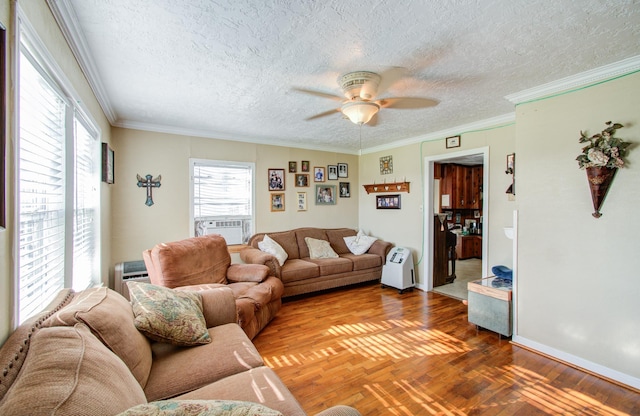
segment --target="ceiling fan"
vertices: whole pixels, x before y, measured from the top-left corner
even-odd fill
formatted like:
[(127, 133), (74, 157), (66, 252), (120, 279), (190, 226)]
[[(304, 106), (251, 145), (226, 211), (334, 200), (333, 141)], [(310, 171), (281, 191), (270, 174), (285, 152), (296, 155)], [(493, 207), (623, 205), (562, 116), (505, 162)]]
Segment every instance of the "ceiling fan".
[(356, 71), (347, 73), (338, 78), (338, 82), (346, 99), (340, 96), (313, 90), (294, 88), (294, 90), (342, 102), (341, 107), (330, 110), (307, 118), (306, 120), (311, 120), (331, 115), (337, 112), (341, 112), (343, 116), (356, 124), (361, 125), (368, 123), (378, 112), (382, 108), (413, 109), (436, 106), (438, 102), (427, 98), (411, 97), (395, 97), (376, 99), (376, 97), (398, 80), (405, 72), (405, 68), (394, 67), (380, 74), (368, 71)]

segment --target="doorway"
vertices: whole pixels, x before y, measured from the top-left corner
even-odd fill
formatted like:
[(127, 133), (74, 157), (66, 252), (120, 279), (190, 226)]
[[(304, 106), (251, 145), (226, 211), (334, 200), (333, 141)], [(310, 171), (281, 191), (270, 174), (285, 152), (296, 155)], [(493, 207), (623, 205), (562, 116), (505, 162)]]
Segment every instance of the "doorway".
[[(487, 236), (489, 212), (488, 197), (489, 182), (488, 161), (489, 147), (480, 148), (434, 156), (426, 157), (424, 161), (425, 171), (425, 199), (424, 220), (425, 228), (424, 232), (425, 240), (423, 251), (424, 264), (423, 275), (428, 277), (426, 290), (438, 292), (455, 298), (466, 299), (467, 295), (466, 286), (468, 281), (479, 279), (487, 275), (487, 254), (488, 240)], [(480, 210), (481, 218), (476, 218), (476, 228), (481, 220), (483, 233), (479, 235), (481, 242), (481, 258), (470, 258), (462, 260), (456, 260), (455, 272), (456, 278), (451, 282), (434, 288), (434, 239), (435, 227), (441, 227), (440, 222), (433, 220), (439, 212), (440, 202), (439, 182), (434, 176), (434, 164), (478, 165), (482, 165), (482, 202)], [(447, 226), (457, 223), (454, 216), (451, 221), (447, 220)], [(464, 220), (459, 220), (460, 228), (465, 226)]]

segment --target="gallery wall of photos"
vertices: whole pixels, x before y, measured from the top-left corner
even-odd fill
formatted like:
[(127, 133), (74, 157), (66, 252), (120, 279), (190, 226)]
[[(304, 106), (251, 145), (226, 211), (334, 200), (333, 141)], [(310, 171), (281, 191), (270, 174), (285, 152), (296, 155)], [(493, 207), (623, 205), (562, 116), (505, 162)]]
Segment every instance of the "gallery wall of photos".
[(285, 212), (285, 192), (287, 179), (293, 180), (293, 188), (297, 188), (295, 204), (297, 211), (306, 211), (309, 198), (313, 199), (312, 203), (316, 205), (336, 205), (338, 198), (351, 198), (351, 183), (344, 180), (348, 177), (348, 163), (338, 163), (334, 165), (320, 166), (313, 166), (310, 161), (303, 160), (298, 163), (297, 161), (289, 161), (288, 169), (280, 168), (269, 168), (267, 174), (271, 212)]

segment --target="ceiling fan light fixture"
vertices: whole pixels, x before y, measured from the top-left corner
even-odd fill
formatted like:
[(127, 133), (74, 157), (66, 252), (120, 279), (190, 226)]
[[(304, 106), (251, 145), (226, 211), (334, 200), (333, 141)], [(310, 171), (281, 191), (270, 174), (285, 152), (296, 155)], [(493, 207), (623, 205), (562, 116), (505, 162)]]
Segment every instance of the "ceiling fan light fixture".
[(370, 121), (373, 116), (379, 111), (380, 107), (377, 103), (371, 102), (357, 101), (352, 102), (348, 102), (343, 105), (341, 109), (342, 113), (352, 122), (359, 125), (365, 124)]

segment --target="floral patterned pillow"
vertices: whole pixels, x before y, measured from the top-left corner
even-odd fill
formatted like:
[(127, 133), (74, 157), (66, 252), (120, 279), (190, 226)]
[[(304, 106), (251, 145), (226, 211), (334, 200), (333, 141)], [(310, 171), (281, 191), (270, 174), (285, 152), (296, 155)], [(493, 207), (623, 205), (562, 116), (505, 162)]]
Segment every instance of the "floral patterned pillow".
[(284, 416), (279, 412), (256, 403), (239, 401), (209, 400), (163, 400), (135, 406), (118, 415), (119, 416), (228, 416), (252, 416), (256, 415), (267, 416)]
[(157, 341), (182, 346), (190, 346), (210, 343), (211, 339), (208, 332), (202, 310), (202, 297), (198, 292), (179, 291), (142, 282), (127, 282), (135, 318), (133, 323), (137, 329), (149, 338)]

